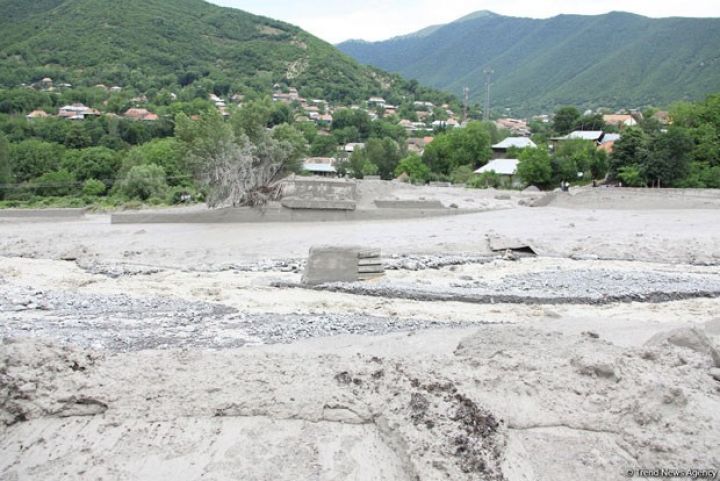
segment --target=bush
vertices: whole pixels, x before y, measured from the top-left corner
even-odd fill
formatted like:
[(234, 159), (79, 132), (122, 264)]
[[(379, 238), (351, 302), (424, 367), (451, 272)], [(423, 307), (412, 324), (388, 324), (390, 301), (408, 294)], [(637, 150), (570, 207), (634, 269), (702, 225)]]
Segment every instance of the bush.
[(96, 197), (104, 194), (107, 188), (105, 184), (102, 181), (94, 179), (89, 179), (84, 182), (82, 190), (83, 195), (92, 197)]
[(640, 168), (635, 165), (628, 165), (620, 168), (618, 172), (617, 177), (625, 186), (630, 187), (638, 187), (645, 186), (646, 182)]
[(457, 167), (452, 171), (451, 176), (452, 182), (455, 184), (465, 184), (471, 179), (474, 174), (474, 170), (468, 165), (462, 165)]
[[(180, 204), (184, 202), (194, 202), (198, 195), (197, 192), (194, 188), (182, 187), (172, 187), (168, 192), (166, 196), (166, 202), (173, 205)], [(189, 199), (187, 198), (189, 195)]]
[(117, 192), (130, 199), (148, 200), (151, 197), (163, 197), (168, 188), (165, 178), (165, 173), (162, 168), (154, 164), (138, 165), (131, 168), (126, 175), (116, 186)]
[(475, 175), (468, 180), (467, 186), (473, 188), (499, 188), (502, 184), (502, 179), (497, 173), (493, 172), (487, 172), (477, 175)]

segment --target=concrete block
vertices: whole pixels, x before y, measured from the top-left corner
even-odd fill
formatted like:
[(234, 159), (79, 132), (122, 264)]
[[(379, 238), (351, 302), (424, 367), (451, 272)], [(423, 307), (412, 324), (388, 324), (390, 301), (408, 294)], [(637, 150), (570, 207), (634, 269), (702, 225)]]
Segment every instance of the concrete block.
[[(308, 285), (315, 285), (333, 282), (355, 282), (361, 280), (367, 280), (385, 275), (380, 256), (380, 249), (366, 249), (356, 246), (318, 246), (310, 249), (308, 261), (302, 279), (302, 283)], [(372, 254), (378, 254), (374, 257), (368, 257)]]

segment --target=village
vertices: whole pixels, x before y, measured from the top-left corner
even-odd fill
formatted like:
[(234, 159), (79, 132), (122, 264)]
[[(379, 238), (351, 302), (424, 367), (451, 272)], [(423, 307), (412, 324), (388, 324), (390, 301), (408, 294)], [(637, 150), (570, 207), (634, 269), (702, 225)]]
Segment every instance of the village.
[[(347, 105), (333, 105), (326, 100), (303, 98), (296, 88), (275, 84), (273, 88), (272, 103), (287, 106), (292, 116), (289, 121), (297, 125), (306, 124), (314, 125), (318, 136), (332, 137), (333, 115), (342, 110), (361, 112), (372, 122), (382, 120), (402, 128), (404, 134), (394, 138), (404, 144), (399, 147), (403, 153), (421, 155), (437, 135), (453, 129), (463, 129), (473, 119), (469, 117), (467, 104), (462, 107), (462, 112), (453, 111), (448, 104), (436, 105), (429, 101), (415, 100), (401, 107), (389, 103), (381, 96), (372, 96), (360, 104)], [(519, 188), (523, 186), (517, 170), (519, 152), (526, 148), (537, 148), (539, 143), (544, 143), (553, 152), (565, 141), (576, 140), (587, 141), (609, 156), (613, 153), (614, 144), (621, 139), (623, 130), (637, 126), (644, 120), (642, 111), (635, 109), (614, 111), (604, 108), (584, 111), (582, 118), (596, 119), (594, 124), (584, 125), (561, 136), (545, 136), (554, 120), (554, 114), (539, 114), (526, 119), (499, 117), (491, 120), (498, 141), (492, 144), (492, 157), (486, 161), (477, 158), (474, 174), (495, 174), (503, 180), (496, 186)], [(45, 119), (54, 116), (71, 121), (82, 121), (88, 118), (117, 117), (140, 122), (158, 122), (162, 117), (150, 110), (148, 97), (143, 94), (129, 98), (131, 106), (119, 114), (101, 111), (102, 106), (107, 108), (107, 100), (100, 106), (91, 107), (78, 102), (59, 107), (56, 114), (38, 108), (26, 115), (27, 120)], [(380, 175), (365, 175), (339, 166), (348, 162), (354, 151), (365, 149), (366, 143), (353, 138), (353, 141), (339, 144), (329, 151), (331, 155), (314, 156), (309, 154), (303, 158), (302, 171), (307, 175), (336, 177), (350, 174), (356, 177), (380, 178)], [(211, 92), (207, 97), (207, 105), (212, 105), (223, 118), (229, 118), (231, 113), (243, 107), (245, 95), (233, 94), (223, 98)], [(70, 84), (55, 85), (51, 78), (44, 78), (40, 82), (26, 87), (43, 92), (55, 93), (72, 89)], [(667, 111), (653, 110), (651, 119), (662, 125), (670, 125), (670, 115)], [(98, 84), (94, 88), (113, 94), (123, 93), (123, 87)], [(170, 101), (176, 101), (178, 96), (170, 92)], [(196, 121), (201, 115), (195, 114), (190, 117)], [(602, 128), (597, 128), (598, 121)]]

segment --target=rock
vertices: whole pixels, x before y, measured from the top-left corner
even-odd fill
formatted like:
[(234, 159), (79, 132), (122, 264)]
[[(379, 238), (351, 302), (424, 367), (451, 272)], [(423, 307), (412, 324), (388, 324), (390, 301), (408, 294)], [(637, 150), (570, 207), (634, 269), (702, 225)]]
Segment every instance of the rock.
[(511, 196), (508, 194), (499, 194), (499, 195), (494, 196), (495, 200), (511, 200)]
[(715, 380), (720, 382), (720, 368), (714, 368), (709, 371), (709, 372), (711, 376)]
[(540, 192), (540, 189), (537, 187), (533, 185), (531, 185), (524, 189), (523, 192)]
[(458, 209), (460, 207), (455, 203), (453, 203), (449, 205), (449, 207), (454, 209)]
[(576, 371), (581, 375), (614, 380), (618, 380), (619, 378), (616, 373), (613, 364), (611, 360), (601, 358), (590, 355), (585, 355), (571, 359), (571, 365), (576, 368)]
[(705, 333), (695, 328), (680, 328), (670, 331), (658, 333), (644, 344), (648, 346), (657, 346), (667, 343), (675, 346), (689, 349), (696, 352), (710, 355), (713, 361), (713, 366), (720, 369), (720, 354)]

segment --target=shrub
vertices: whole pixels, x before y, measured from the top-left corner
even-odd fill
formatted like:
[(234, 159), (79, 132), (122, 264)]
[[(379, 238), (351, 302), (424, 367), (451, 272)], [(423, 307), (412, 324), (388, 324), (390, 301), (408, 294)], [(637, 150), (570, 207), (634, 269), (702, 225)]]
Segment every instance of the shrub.
[(467, 183), (467, 186), (473, 188), (496, 188), (500, 187), (502, 183), (502, 179), (497, 173), (493, 172), (486, 172), (481, 174), (472, 176)]
[(452, 171), (451, 176), (452, 182), (455, 184), (466, 184), (472, 177), (474, 173), (473, 169), (468, 165), (462, 165), (457, 167)]
[(151, 197), (163, 197), (168, 187), (165, 178), (165, 173), (162, 168), (154, 164), (149, 164), (145, 165), (138, 165), (131, 168), (126, 175), (116, 186), (117, 191), (121, 194), (130, 199), (148, 200)]
[(105, 193), (107, 187), (102, 181), (94, 179), (89, 179), (84, 182), (83, 186), (82, 191), (84, 195), (92, 197), (96, 197), (101, 195)]

